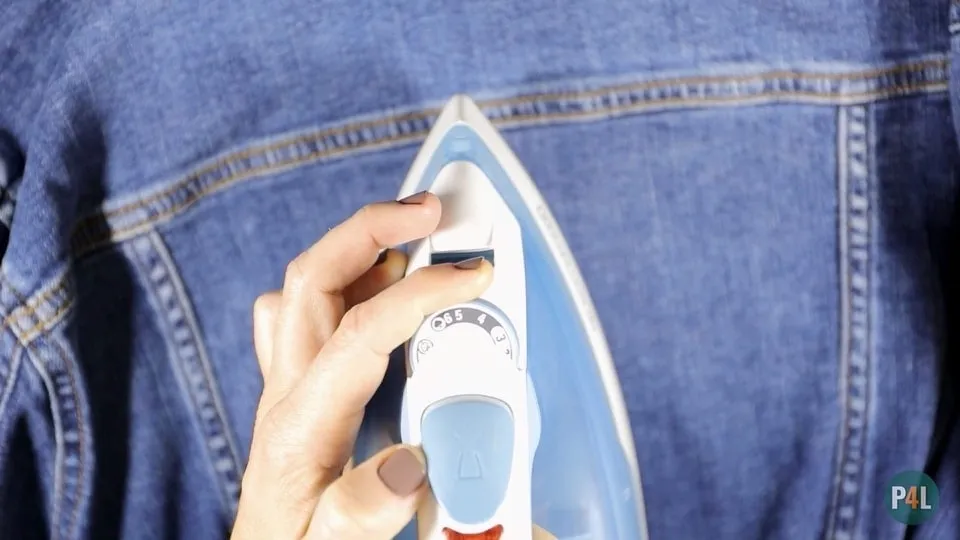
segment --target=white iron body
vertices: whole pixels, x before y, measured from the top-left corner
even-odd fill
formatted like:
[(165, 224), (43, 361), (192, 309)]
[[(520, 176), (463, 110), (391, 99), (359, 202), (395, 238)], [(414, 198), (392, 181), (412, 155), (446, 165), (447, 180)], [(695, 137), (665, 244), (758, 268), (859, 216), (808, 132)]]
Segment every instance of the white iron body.
[[(536, 441), (531, 441), (529, 415), (535, 415), (534, 423), (539, 424), (539, 410), (530, 410), (531, 395), (526, 366), (526, 295), (523, 250), (520, 226), (483, 171), (471, 162), (453, 161), (440, 170), (430, 190), (440, 198), (443, 210), (440, 224), (436, 232), (414, 246), (409, 253), (408, 274), (430, 264), (434, 254), (462, 254), (461, 260), (477, 253), (493, 253), (495, 268), (493, 282), (479, 299), (428, 316), (408, 345), (407, 358), (408, 380), (404, 395), (403, 439), (409, 444), (422, 445), (421, 421), (434, 404), (461, 398), (494, 400), (508, 407), (511, 416), (513, 442), (510, 457), (510, 472), (501, 501), (493, 515), (479, 522), (467, 523), (457, 520), (434, 495), (418, 516), (419, 538), (423, 540), (447, 540), (445, 528), (463, 534), (476, 534), (501, 526), (503, 540), (531, 539), (531, 470)], [(480, 476), (486, 466), (481, 455), (462, 455), (461, 474)], [(462, 116), (479, 110), (446, 110), (440, 121), (454, 121), (452, 112), (458, 113), (456, 120), (463, 121)], [(420, 179), (425, 163), (414, 163), (410, 176)], [(460, 478), (460, 482), (480, 481), (480, 478)], [(468, 430), (476, 426), (461, 426)]]
[[(440, 225), (431, 236), (409, 246), (408, 274), (427, 265), (461, 260), (482, 254), (494, 263), (493, 282), (479, 299), (428, 315), (406, 347), (406, 380), (400, 416), (402, 442), (424, 447), (432, 495), (417, 516), (417, 537), (421, 540), (454, 540), (489, 531), (502, 540), (531, 540), (535, 514), (541, 525), (562, 538), (612, 538), (644, 540), (646, 535), (641, 485), (631, 430), (614, 365), (596, 311), (567, 243), (540, 192), (506, 142), (469, 97), (454, 96), (440, 114), (402, 185), (398, 199), (426, 189), (440, 197), (443, 209)], [(551, 443), (542, 449), (537, 476), (533, 475), (534, 458), (542, 435)], [(546, 407), (551, 424), (542, 426), (538, 390)], [(539, 292), (528, 296), (528, 287)]]

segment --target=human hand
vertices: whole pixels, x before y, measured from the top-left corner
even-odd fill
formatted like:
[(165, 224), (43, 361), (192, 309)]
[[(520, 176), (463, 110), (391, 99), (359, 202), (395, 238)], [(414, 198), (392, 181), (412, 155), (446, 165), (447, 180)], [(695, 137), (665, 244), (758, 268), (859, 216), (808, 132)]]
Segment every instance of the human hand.
[(417, 194), (402, 201), (369, 205), (332, 230), (288, 265), (282, 290), (259, 297), (254, 307), (254, 344), (264, 381), (238, 512), (232, 536), (234, 540), (257, 539), (391, 539), (410, 521), (427, 492), (425, 458), (419, 448), (398, 445), (386, 449), (354, 468), (346, 468), (367, 403), (383, 379), (390, 352), (412, 336), (426, 314), (479, 296), (492, 279), (492, 267), (482, 259), (422, 268), (404, 279), (406, 256), (395, 250), (381, 250), (430, 235), (440, 222), (440, 202), (433, 194)]

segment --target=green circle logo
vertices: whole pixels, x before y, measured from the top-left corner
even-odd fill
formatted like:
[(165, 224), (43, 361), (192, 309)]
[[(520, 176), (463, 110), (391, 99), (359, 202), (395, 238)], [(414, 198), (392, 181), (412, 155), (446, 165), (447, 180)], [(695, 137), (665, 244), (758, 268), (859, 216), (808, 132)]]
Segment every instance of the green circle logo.
[(939, 491), (933, 480), (924, 473), (916, 471), (904, 471), (894, 476), (888, 485), (885, 496), (886, 509), (894, 520), (909, 525), (916, 525), (927, 521), (935, 512), (939, 504)]

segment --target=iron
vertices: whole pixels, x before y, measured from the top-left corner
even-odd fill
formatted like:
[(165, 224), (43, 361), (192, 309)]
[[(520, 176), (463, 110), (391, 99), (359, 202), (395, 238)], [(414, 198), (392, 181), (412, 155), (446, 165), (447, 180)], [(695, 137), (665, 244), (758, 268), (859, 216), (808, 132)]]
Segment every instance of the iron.
[(456, 95), (445, 105), (410, 169), (397, 198), (428, 189), (442, 200), (442, 219), (436, 232), (409, 247), (408, 274), (423, 266), (483, 257), (494, 265), (494, 281), (480, 298), (427, 316), (406, 347), (406, 380), (400, 414), (400, 436), (404, 442), (424, 447), (432, 496), (416, 516), (417, 539), (428, 540), (471, 538), (530, 539), (534, 522), (560, 539), (642, 540), (647, 538), (640, 477), (631, 430), (612, 358), (591, 298), (573, 256), (542, 195), (498, 131), (469, 96)]

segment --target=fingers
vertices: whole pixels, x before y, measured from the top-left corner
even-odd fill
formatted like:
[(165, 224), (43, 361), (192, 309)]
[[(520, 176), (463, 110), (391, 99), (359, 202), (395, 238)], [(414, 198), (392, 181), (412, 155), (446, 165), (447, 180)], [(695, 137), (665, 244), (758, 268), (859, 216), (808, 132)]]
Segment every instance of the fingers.
[(437, 265), (423, 268), (350, 310), (295, 389), (269, 413), (274, 418), (271, 422), (293, 448), (302, 448), (300, 453), (291, 452), (289, 466), (295, 466), (305, 478), (319, 477), (322, 483), (331, 481), (339, 475), (351, 452), (365, 406), (381, 382), (387, 366), (388, 354), (411, 336), (426, 315), (450, 305), (475, 298), (483, 292), (492, 278), (492, 267), (484, 260), (474, 269), (462, 269), (452, 265)]
[[(389, 248), (381, 252), (375, 265), (344, 290), (344, 304), (348, 308), (370, 298), (402, 278), (406, 268), (407, 260), (406, 254)], [(266, 380), (273, 353), (273, 344), (277, 318), (282, 298), (282, 291), (270, 291), (257, 298), (254, 304), (253, 313), (254, 320), (253, 327), (255, 351), (264, 381)]]
[(418, 448), (398, 445), (381, 452), (366, 462), (349, 471), (325, 490), (320, 499), (306, 535), (307, 540), (386, 540), (394, 538), (410, 521), (426, 492), (426, 470), (424, 456)]
[(415, 196), (409, 203), (388, 202), (369, 205), (329, 232), (314, 245), (289, 264), (286, 272), (271, 365), (271, 386), (265, 389), (265, 405), (268, 409), (285, 394), (300, 378), (303, 372), (335, 329), (345, 309), (344, 290), (374, 265), (382, 249), (414, 240), (428, 235), (436, 228), (440, 218), (440, 201), (432, 193)]
[(273, 334), (282, 294), (278, 291), (272, 291), (257, 298), (253, 308), (253, 328), (255, 353), (259, 364), (262, 376), (266, 380), (269, 370), (273, 347)]
[(407, 254), (393, 249), (387, 249), (381, 253), (376, 264), (343, 291), (344, 305), (347, 309), (359, 303), (366, 301), (396, 282), (403, 278), (407, 264)]

